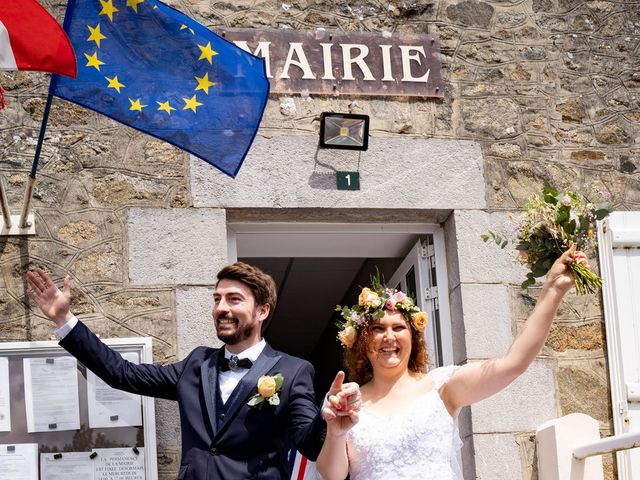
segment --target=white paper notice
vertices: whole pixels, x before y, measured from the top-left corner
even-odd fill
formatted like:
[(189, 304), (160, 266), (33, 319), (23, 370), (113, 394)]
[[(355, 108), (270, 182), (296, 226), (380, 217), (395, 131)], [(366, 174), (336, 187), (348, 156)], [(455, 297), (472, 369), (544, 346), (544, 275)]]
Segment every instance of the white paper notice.
[(95, 476), (94, 480), (145, 480), (144, 449), (139, 446), (137, 455), (132, 448), (111, 448), (95, 449), (92, 451), (98, 454), (94, 460), (95, 466)]
[(24, 372), (25, 402), (27, 422), (27, 429), (28, 433), (48, 431), (76, 430), (80, 428), (77, 371), (77, 363), (74, 357), (66, 357), (43, 358), (23, 358)]
[(32, 443), (26, 444), (4, 444), (0, 445), (0, 478), (15, 480), (38, 480), (38, 444)]
[(44, 453), (40, 454), (40, 458), (41, 480), (94, 480), (94, 461), (90, 457), (90, 452), (64, 452), (62, 453)]
[(11, 431), (10, 400), (10, 389), (9, 372), (8, 357), (0, 357), (0, 432)]
[[(142, 426), (141, 400), (140, 396), (112, 388), (91, 372), (87, 371), (88, 406), (89, 424), (90, 428), (102, 428), (132, 426)], [(128, 352), (121, 355), (127, 360), (138, 363), (138, 355), (134, 352)]]

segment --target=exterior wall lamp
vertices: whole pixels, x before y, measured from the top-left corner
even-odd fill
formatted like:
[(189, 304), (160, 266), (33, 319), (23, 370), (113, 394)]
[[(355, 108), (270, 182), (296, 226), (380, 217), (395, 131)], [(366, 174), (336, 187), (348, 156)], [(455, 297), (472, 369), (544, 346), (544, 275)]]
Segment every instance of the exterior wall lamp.
[(323, 112), (320, 119), (320, 148), (350, 149), (353, 150), (368, 150), (369, 115), (350, 114)]

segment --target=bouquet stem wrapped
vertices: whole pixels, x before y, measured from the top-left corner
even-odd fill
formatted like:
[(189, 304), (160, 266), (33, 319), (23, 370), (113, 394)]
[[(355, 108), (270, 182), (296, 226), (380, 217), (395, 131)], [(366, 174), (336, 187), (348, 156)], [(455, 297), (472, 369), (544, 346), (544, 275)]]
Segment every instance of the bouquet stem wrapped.
[(524, 206), (524, 211), (515, 223), (515, 239), (510, 239), (505, 236), (491, 231), (480, 236), (485, 242), (492, 239), (503, 249), (512, 241), (518, 253), (518, 260), (530, 269), (521, 287), (526, 288), (534, 284), (537, 278), (545, 275), (558, 257), (574, 243), (578, 251), (574, 262), (569, 265), (573, 275), (577, 294), (595, 293), (602, 286), (602, 279), (590, 270), (586, 257), (579, 252), (594, 252), (597, 245), (595, 236), (596, 221), (605, 218), (612, 210), (611, 205), (606, 203), (597, 206), (587, 200), (580, 194), (573, 192), (561, 193), (546, 183), (541, 196), (537, 195), (530, 198)]
[(569, 266), (572, 271), (574, 279), (576, 292), (580, 295), (583, 295), (587, 293), (595, 293), (602, 285), (602, 279), (587, 267), (577, 262), (573, 262)]

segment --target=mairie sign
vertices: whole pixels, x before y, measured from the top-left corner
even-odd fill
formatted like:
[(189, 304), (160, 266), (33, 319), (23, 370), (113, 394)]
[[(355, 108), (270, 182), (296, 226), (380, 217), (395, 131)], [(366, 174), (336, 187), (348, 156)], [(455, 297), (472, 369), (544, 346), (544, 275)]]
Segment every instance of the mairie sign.
[(316, 31), (237, 29), (214, 29), (217, 33), (246, 51), (264, 58), (272, 93), (309, 93), (333, 95), (347, 94), (366, 95), (443, 97), (439, 41), (436, 37), (426, 34), (347, 33), (320, 30)]

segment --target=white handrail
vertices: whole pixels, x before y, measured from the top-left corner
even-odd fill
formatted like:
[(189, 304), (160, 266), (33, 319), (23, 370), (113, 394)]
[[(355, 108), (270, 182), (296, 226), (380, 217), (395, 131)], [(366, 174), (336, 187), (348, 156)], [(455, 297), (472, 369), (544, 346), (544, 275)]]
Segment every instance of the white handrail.
[(630, 432), (632, 433), (627, 433), (608, 437), (577, 447), (573, 450), (573, 455), (575, 459), (582, 460), (591, 456), (605, 454), (621, 450), (625, 450), (633, 448), (640, 447), (640, 432)]

